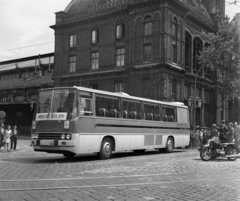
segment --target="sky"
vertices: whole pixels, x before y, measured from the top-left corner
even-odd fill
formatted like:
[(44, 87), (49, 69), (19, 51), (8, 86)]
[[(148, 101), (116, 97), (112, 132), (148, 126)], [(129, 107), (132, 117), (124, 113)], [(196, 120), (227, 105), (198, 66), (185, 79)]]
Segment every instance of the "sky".
[[(64, 10), (71, 1), (72, 0), (0, 0), (0, 62), (15, 59), (42, 54), (50, 53), (54, 52), (54, 30), (48, 27), (55, 24), (55, 13)], [(237, 5), (226, 5), (226, 13), (231, 19), (236, 13), (240, 12), (240, 1), (238, 1)], [(225, 2), (233, 2), (233, 0), (228, 0)]]

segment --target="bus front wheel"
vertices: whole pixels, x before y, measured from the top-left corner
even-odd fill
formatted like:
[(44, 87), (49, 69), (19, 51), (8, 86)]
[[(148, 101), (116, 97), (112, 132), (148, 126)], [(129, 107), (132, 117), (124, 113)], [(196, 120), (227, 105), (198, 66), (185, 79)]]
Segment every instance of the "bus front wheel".
[(77, 154), (73, 153), (63, 153), (63, 156), (67, 158), (68, 159), (75, 158), (73, 157)]
[(113, 145), (112, 144), (112, 140), (109, 138), (105, 138), (102, 142), (101, 149), (99, 153), (98, 154), (99, 158), (102, 159), (109, 159), (111, 157), (112, 153), (112, 149)]
[(174, 142), (172, 137), (168, 137), (166, 144), (165, 152), (168, 153), (172, 152), (174, 148)]

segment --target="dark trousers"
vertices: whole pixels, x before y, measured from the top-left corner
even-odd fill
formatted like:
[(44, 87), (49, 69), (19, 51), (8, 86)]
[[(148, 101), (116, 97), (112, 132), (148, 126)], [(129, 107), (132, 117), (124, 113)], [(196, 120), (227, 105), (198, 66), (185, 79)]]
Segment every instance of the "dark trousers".
[(16, 150), (17, 142), (17, 136), (12, 136), (11, 139), (11, 149), (12, 149)]
[(0, 150), (3, 145), (3, 136), (4, 135), (0, 134)]

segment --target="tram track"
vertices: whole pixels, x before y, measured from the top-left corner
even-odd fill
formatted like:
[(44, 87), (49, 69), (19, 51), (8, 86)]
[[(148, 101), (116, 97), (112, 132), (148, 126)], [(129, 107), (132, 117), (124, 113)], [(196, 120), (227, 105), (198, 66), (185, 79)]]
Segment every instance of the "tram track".
[(216, 173), (210, 177), (207, 173), (205, 174), (184, 173), (178, 174), (159, 174), (143, 175), (121, 176), (100, 177), (82, 178), (74, 178), (52, 179), (41, 179), (19, 180), (0, 180), (0, 192), (27, 191), (46, 191), (74, 189), (104, 188), (109, 188), (128, 187), (135, 186), (164, 185), (170, 185), (189, 184), (189, 185), (197, 183), (217, 183), (221, 182), (223, 183), (227, 181), (236, 182), (240, 184), (240, 175), (236, 176), (230, 176), (227, 174), (223, 176), (221, 172), (217, 173)]

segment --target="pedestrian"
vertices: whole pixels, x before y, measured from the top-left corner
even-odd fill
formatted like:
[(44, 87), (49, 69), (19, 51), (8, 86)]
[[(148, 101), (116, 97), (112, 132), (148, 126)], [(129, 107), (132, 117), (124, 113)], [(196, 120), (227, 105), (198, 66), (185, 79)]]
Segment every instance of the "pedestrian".
[(4, 134), (4, 125), (2, 122), (0, 125), (0, 150), (1, 152), (1, 147), (4, 146), (3, 136)]
[(3, 150), (7, 151), (5, 150), (9, 151), (9, 147), (10, 139), (12, 135), (12, 132), (11, 127), (12, 126), (8, 125), (6, 130), (4, 131), (4, 135), (5, 149)]
[(190, 134), (190, 148), (194, 148), (195, 144), (195, 134), (192, 128), (191, 127)]
[(199, 128), (200, 130), (199, 126), (198, 126), (195, 133), (195, 148), (198, 148), (199, 144), (200, 131)]
[(227, 141), (228, 143), (232, 143), (234, 138), (234, 131), (233, 124), (231, 121), (229, 124), (229, 129), (227, 133)]
[(203, 138), (204, 130), (202, 127), (199, 131), (199, 145), (200, 147), (203, 143)]
[(209, 129), (207, 128), (205, 128), (203, 132), (203, 143), (202, 141), (203, 145), (206, 144), (207, 144), (208, 140), (210, 137)]
[(17, 127), (18, 126), (14, 125), (11, 138), (11, 150), (16, 150), (17, 142), (17, 138), (18, 132)]
[(219, 133), (217, 127), (217, 125), (216, 124), (212, 124), (211, 136), (211, 140), (217, 142), (219, 141)]
[(235, 144), (238, 148), (239, 144), (240, 130), (240, 128), (237, 123), (236, 121), (234, 124), (234, 138)]
[(219, 129), (220, 133), (219, 140), (223, 143), (225, 143), (227, 140), (227, 134), (228, 128), (225, 123), (225, 120), (222, 120), (222, 125), (220, 127), (220, 131)]

